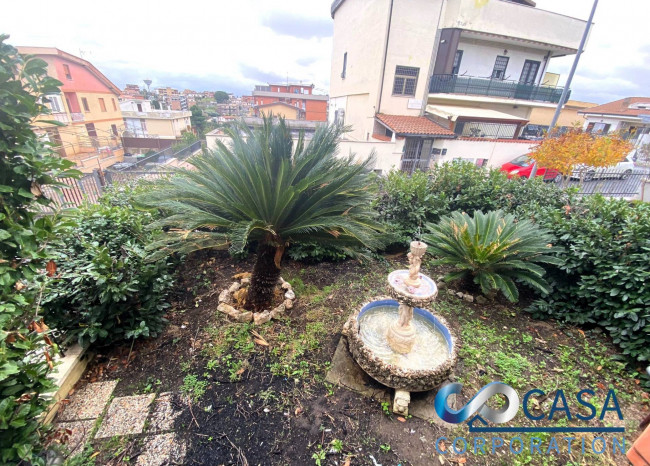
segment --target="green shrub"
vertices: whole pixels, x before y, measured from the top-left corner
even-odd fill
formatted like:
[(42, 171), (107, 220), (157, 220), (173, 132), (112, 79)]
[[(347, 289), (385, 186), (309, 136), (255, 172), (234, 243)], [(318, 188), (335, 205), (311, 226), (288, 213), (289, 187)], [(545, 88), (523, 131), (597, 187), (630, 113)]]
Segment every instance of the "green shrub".
[(542, 206), (560, 208), (572, 199), (573, 191), (561, 189), (553, 183), (545, 183), (540, 177), (533, 180), (526, 180), (518, 178), (508, 179), (506, 174), (497, 169), (486, 169), (467, 162), (456, 161), (436, 166), (428, 173), (417, 172), (410, 176), (401, 172), (393, 171), (384, 179), (379, 181), (381, 195), (374, 204), (384, 222), (388, 224), (395, 235), (394, 241), (404, 245), (418, 235), (420, 229), (426, 222), (436, 222), (443, 216), (455, 211), (465, 212), (471, 215), (476, 211), (501, 210), (519, 215), (528, 215)]
[(335, 248), (321, 245), (317, 243), (303, 243), (299, 244), (291, 245), (288, 250), (288, 254), (291, 259), (300, 261), (307, 262), (340, 261), (347, 259), (354, 256), (354, 251)]
[(153, 213), (134, 210), (130, 205), (120, 205), (130, 195), (143, 188), (131, 187), (116, 187), (96, 205), (83, 205), (76, 213), (73, 226), (68, 230), (64, 243), (57, 248), (59, 273), (49, 288), (43, 300), (48, 322), (65, 332), (66, 341), (77, 340), (82, 344), (95, 341), (105, 344), (120, 340), (156, 336), (162, 329), (164, 322), (163, 314), (168, 306), (166, 299), (172, 283), (169, 258), (150, 262), (145, 248), (153, 239), (156, 234), (145, 229), (145, 225), (153, 221)]
[(549, 295), (536, 301), (530, 309), (536, 317), (553, 317), (576, 324), (596, 324), (607, 329), (615, 343), (619, 345), (625, 354), (638, 361), (650, 361), (650, 262), (650, 205), (646, 203), (633, 203), (618, 199), (607, 199), (595, 194), (569, 204), (564, 209), (542, 208), (534, 215), (536, 221), (553, 232), (558, 239), (558, 245), (563, 246), (557, 257), (563, 262), (559, 269), (550, 271), (550, 280), (554, 288)]
[(374, 203), (374, 207), (379, 213), (383, 221), (389, 225), (389, 242), (408, 245), (413, 238), (423, 227), (426, 222), (436, 220), (442, 214), (449, 212), (448, 198), (445, 194), (431, 191), (428, 174), (417, 170), (411, 175), (398, 171), (391, 171), (386, 178), (378, 180), (381, 195)]
[(45, 94), (58, 93), (61, 83), (47, 76), (47, 65), (43, 60), (21, 57), (13, 47), (5, 43), (8, 36), (0, 34), (0, 376), (0, 464), (43, 464), (40, 426), (38, 419), (48, 407), (50, 401), (42, 395), (54, 389), (53, 382), (48, 378), (51, 368), (48, 360), (56, 350), (55, 346), (50, 344), (46, 329), (41, 323), (42, 315), (37, 299), (46, 280), (45, 267), (51, 257), (47, 244), (58, 235), (59, 222), (56, 216), (35, 214), (39, 209), (51, 203), (42, 194), (42, 186), (55, 184), (56, 175), (74, 176), (79, 173), (69, 170), (71, 163), (55, 156), (32, 131), (31, 124), (34, 118), (49, 111), (41, 102), (40, 97)]
[(438, 265), (449, 265), (453, 267), (453, 271), (446, 275), (446, 280), (471, 279), (474, 284), (478, 285), (484, 294), (499, 290), (512, 302), (518, 301), (519, 293), (515, 282), (523, 283), (543, 293), (549, 291), (549, 286), (543, 277), (545, 270), (539, 263), (556, 264), (560, 261), (550, 255), (554, 250), (551, 245), (552, 236), (528, 220), (516, 221), (514, 216), (500, 211), (494, 211), (484, 214), (477, 210), (472, 218), (466, 213), (454, 212), (450, 217), (443, 217), (437, 225), (429, 224), (430, 233), (423, 235), (423, 240), (429, 244), (430, 252), (439, 259), (434, 262)]

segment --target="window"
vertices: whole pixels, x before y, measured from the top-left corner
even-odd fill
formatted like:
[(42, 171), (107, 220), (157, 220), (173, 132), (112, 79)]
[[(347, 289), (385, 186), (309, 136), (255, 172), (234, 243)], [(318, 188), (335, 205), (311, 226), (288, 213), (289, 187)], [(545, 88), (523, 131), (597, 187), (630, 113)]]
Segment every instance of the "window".
[(395, 78), (393, 88), (393, 95), (397, 95), (414, 96), (418, 80), (419, 68), (403, 66), (396, 66)]
[(100, 108), (102, 112), (106, 112), (107, 111), (104, 99), (102, 98), (97, 99), (99, 100)]
[(50, 104), (50, 107), (52, 111), (52, 113), (60, 113), (64, 112), (61, 97), (57, 95), (47, 95), (46, 98), (45, 102)]
[(118, 136), (118, 130), (116, 125), (115, 124), (111, 124), (111, 128), (112, 132), (115, 136)]
[(343, 60), (343, 64), (341, 76), (342, 79), (345, 79), (346, 75), (347, 61), (347, 52), (345, 52), (344, 55)]
[(496, 59), (491, 77), (494, 79), (498, 79), (502, 80), (505, 79), (505, 73), (509, 61), (509, 57), (501, 56), (497, 56)]
[(529, 84), (531, 85), (534, 84), (536, 76), (540, 66), (540, 61), (526, 60), (525, 61), (520, 78), (520, 83)]
[(85, 112), (89, 112), (89, 105), (87, 99), (84, 97), (81, 98), (83, 107)]
[(97, 133), (95, 128), (94, 123), (89, 123), (85, 125), (87, 130), (88, 136), (91, 137), (97, 137)]
[(142, 112), (143, 110), (142, 105), (138, 103), (139, 104), (135, 104), (137, 105), (137, 110), (138, 112)]
[(463, 50), (457, 50), (455, 53), (452, 71), (452, 75), (458, 75), (460, 66), (462, 59), (463, 54)]
[(114, 98), (110, 99), (112, 100), (113, 110), (116, 111), (117, 111), (117, 108), (116, 103)]
[(66, 79), (71, 80), (72, 80), (71, 72), (69, 67), (67, 64), (63, 64), (63, 68)]

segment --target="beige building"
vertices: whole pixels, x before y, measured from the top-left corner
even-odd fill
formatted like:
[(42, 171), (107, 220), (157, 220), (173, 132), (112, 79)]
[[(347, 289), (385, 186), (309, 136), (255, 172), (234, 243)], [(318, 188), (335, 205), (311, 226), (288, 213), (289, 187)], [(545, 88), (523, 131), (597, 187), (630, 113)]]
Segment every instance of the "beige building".
[(562, 93), (554, 75), (545, 73), (552, 58), (575, 54), (585, 27), (585, 21), (537, 9), (531, 0), (334, 0), (331, 10), (334, 27), (329, 109), (330, 120), (352, 126), (346, 144), (374, 148), (377, 155), (376, 170), (425, 168), (436, 161), (461, 158), (495, 166), (529, 151), (530, 143), (519, 138), (534, 109), (554, 110)]
[(164, 149), (171, 146), (182, 137), (183, 133), (192, 131), (190, 111), (153, 110), (149, 101), (137, 99), (130, 99), (119, 102), (124, 120), (124, 129), (122, 136), (125, 148), (131, 153), (144, 152), (148, 150)]
[[(120, 141), (119, 134), (123, 128), (122, 115), (118, 101), (121, 91), (88, 61), (52, 47), (16, 47), (20, 53), (34, 55), (47, 62), (48, 75), (61, 81), (60, 93), (48, 95), (46, 104), (52, 111), (51, 115), (37, 118), (34, 122), (37, 134), (53, 143), (59, 155), (75, 162), (77, 168), (84, 172), (107, 167), (122, 160), (124, 152)], [(55, 126), (38, 120), (56, 120), (65, 126)]]
[[(557, 122), (557, 127), (563, 127), (567, 128), (575, 126), (582, 127), (585, 121), (585, 115), (578, 113), (599, 105), (594, 103), (570, 100), (564, 105)], [(543, 131), (547, 131), (555, 112), (555, 108), (536, 107), (531, 110), (528, 127), (525, 129), (529, 132), (534, 130)]]

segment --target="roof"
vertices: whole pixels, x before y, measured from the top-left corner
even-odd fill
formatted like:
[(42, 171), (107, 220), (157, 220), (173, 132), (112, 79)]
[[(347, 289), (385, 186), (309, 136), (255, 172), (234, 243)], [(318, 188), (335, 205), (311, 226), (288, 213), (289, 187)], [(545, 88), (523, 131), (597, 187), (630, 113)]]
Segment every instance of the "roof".
[(437, 116), (455, 121), (460, 118), (460, 119), (468, 117), (473, 119), (484, 120), (502, 120), (516, 122), (527, 122), (528, 120), (515, 115), (491, 109), (475, 107), (468, 107), (448, 105), (426, 105), (426, 112)]
[(280, 97), (296, 99), (313, 100), (327, 101), (330, 97), (328, 95), (310, 94), (302, 94), (283, 92), (262, 91), (254, 90), (252, 92), (252, 96), (269, 97)]
[(42, 47), (20, 46), (15, 47), (21, 54), (36, 55), (55, 55), (75, 63), (86, 68), (94, 75), (116, 95), (120, 96), (123, 92), (114, 84), (90, 62), (54, 47)]
[(301, 109), (298, 107), (289, 104), (285, 102), (277, 101), (275, 101), (270, 103), (257, 105), (253, 106), (256, 108), (260, 108), (278, 105), (283, 105), (288, 107), (292, 109), (300, 111)]
[[(589, 108), (577, 113), (584, 114), (612, 115), (638, 117), (644, 115), (650, 114), (650, 97), (630, 97)], [(647, 104), (648, 108), (630, 108), (630, 106), (634, 106), (639, 104)]]
[[(337, 9), (342, 5), (345, 0), (334, 0), (331, 5), (331, 17), (334, 18), (334, 15)], [(517, 3), (529, 6), (534, 7), (536, 6), (536, 2), (533, 0), (508, 0), (513, 3)]]
[(452, 138), (456, 136), (455, 133), (423, 116), (415, 116), (393, 115), (378, 113), (375, 117), (379, 122), (398, 135), (410, 135), (433, 136), (447, 137)]

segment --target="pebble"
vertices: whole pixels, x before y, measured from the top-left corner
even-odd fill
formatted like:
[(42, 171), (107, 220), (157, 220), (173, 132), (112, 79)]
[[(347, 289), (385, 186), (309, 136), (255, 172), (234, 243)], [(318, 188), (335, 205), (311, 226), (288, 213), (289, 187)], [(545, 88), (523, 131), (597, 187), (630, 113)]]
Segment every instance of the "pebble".
[(463, 294), (462, 297), (466, 302), (473, 303), (474, 301), (474, 297), (472, 295), (468, 294)]
[(229, 290), (223, 290), (219, 295), (218, 302), (221, 303), (229, 303), (231, 300), (231, 296)]
[(456, 292), (455, 294), (457, 297), (462, 299), (464, 295), (464, 293), (460, 292)]
[(293, 300), (289, 299), (286, 299), (284, 302), (285, 309), (292, 309), (293, 307)]
[(230, 293), (234, 293), (235, 292), (241, 288), (241, 284), (238, 282), (233, 282), (228, 289), (228, 290)]
[(285, 290), (291, 290), (292, 288), (291, 284), (290, 283), (285, 281), (281, 284), (281, 288)]
[(487, 299), (483, 296), (480, 296), (480, 295), (475, 298), (477, 303), (482, 305), (487, 303)]
[(258, 313), (253, 313), (253, 320), (255, 324), (255, 325), (259, 325), (263, 324), (267, 322), (271, 319), (271, 315), (270, 311), (266, 310), (265, 311)]
[(292, 300), (296, 298), (294, 291), (291, 289), (289, 289), (284, 295), (285, 298), (288, 299)]

